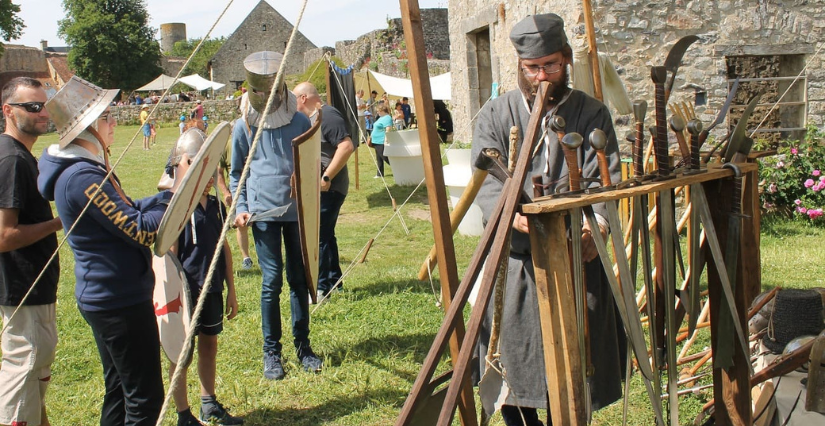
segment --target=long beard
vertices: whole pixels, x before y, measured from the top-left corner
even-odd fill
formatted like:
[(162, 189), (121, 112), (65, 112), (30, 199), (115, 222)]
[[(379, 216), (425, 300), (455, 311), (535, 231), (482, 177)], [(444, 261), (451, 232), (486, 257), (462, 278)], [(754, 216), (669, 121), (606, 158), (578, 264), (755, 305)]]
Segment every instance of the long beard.
[[(547, 101), (547, 106), (554, 106), (570, 91), (568, 67), (565, 66), (560, 72), (563, 73), (562, 78), (563, 84), (559, 84), (551, 83), (549, 95)], [(518, 85), (527, 100), (529, 105), (532, 105), (535, 99), (538, 88), (540, 82), (536, 80), (530, 80), (521, 72), (519, 72)]]

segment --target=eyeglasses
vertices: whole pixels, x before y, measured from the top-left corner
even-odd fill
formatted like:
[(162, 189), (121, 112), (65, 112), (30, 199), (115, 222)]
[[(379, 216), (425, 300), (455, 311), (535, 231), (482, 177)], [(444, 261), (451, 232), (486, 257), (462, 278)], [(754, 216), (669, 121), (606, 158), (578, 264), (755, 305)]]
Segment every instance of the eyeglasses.
[(113, 122), (115, 118), (111, 113), (110, 111), (106, 111), (97, 118), (100, 120), (104, 120), (108, 122), (109, 123)]
[(560, 62), (555, 62), (546, 64), (541, 66), (537, 65), (526, 65), (521, 68), (525, 76), (530, 77), (536, 77), (542, 69), (546, 74), (554, 74), (560, 72), (564, 65), (564, 61)]
[(45, 103), (43, 102), (26, 102), (24, 103), (8, 103), (8, 105), (22, 107), (29, 113), (38, 113), (44, 109)]

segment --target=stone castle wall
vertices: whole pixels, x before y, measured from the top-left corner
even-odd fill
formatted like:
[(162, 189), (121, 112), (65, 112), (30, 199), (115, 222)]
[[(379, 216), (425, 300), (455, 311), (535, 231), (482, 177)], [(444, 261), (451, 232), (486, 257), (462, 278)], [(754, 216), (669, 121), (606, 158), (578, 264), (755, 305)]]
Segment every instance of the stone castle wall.
[[(338, 41), (331, 53), (339, 58), (347, 65), (357, 65), (363, 60), (368, 59), (370, 69), (380, 73), (403, 78), (409, 78), (409, 72), (406, 63), (406, 49), (401, 18), (394, 18), (387, 21), (387, 28), (375, 30), (359, 37), (355, 40)], [(438, 75), (450, 70), (450, 62), (449, 12), (445, 7), (440, 9), (421, 9), (422, 27), (428, 59), (428, 66), (431, 75)], [(329, 48), (320, 48), (305, 52), (304, 58), (304, 68), (308, 67), (323, 56)]]
[[(665, 0), (637, 1), (602, 0), (593, 2), (599, 51), (609, 55), (623, 81), (631, 100), (642, 99), (653, 105), (653, 86), (650, 79), (650, 66), (663, 64), (670, 47), (682, 36), (695, 34), (702, 38), (687, 51), (677, 77), (671, 101), (693, 102), (698, 87), (707, 94), (707, 104), (694, 106), (698, 117), (707, 125), (713, 120), (728, 94), (728, 60), (733, 57), (755, 55), (802, 55), (809, 64), (803, 76), (807, 78), (807, 124), (825, 125), (825, 70), (819, 55), (812, 55), (825, 41), (825, 10), (822, 1), (761, 1), (733, 0), (711, 1)], [(479, 70), (467, 36), (489, 28), (490, 40), (490, 59), (494, 81), (504, 90), (516, 89), (517, 57), (508, 37), (513, 25), (527, 15), (553, 11), (564, 18), (568, 37), (575, 51), (585, 49), (586, 41), (580, 0), (541, 0), (529, 3), (507, 0), (493, 4), (483, 0), (449, 0), (450, 30), (453, 58), (452, 65), (454, 120), (457, 124), (455, 139), (470, 140), (471, 132), (470, 118), (476, 111), (472, 109), (470, 91), (458, 89), (471, 86)], [(614, 111), (618, 134), (623, 135), (630, 117), (617, 115)], [(717, 134), (725, 131), (724, 126), (719, 126)]]

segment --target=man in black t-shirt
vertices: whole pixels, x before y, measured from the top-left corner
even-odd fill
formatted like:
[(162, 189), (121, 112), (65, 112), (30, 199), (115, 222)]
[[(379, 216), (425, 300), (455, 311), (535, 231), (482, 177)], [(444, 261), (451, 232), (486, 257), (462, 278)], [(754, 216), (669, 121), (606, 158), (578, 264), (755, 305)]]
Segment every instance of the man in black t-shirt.
[(50, 367), (54, 359), (57, 340), (55, 308), (59, 270), (57, 258), (50, 264), (39, 281), (35, 281), (57, 248), (56, 233), (62, 226), (59, 218), (54, 218), (49, 204), (37, 190), (38, 166), (31, 150), (39, 135), (46, 133), (49, 117), (44, 105), (48, 98), (39, 81), (24, 76), (12, 80), (2, 89), (2, 109), (6, 122), (5, 132), (0, 137), (0, 309), (6, 329), (0, 337), (2, 348), (2, 363), (0, 367), (0, 424), (50, 425), (45, 411), (45, 392), (51, 376)]
[[(334, 289), (342, 289), (342, 284), (337, 282), (342, 278), (335, 228), (340, 211), (348, 191), (349, 181), (347, 167), (348, 159), (357, 146), (352, 140), (344, 118), (338, 110), (328, 105), (323, 105), (321, 109), (322, 113), (321, 136), (321, 164), (323, 172), (321, 184), (320, 213), (320, 249), (319, 274), (317, 286), (318, 300)], [(316, 106), (322, 102), (315, 86), (308, 82), (297, 84), (293, 92), (297, 98), (298, 110), (308, 116), (313, 122), (316, 118)]]

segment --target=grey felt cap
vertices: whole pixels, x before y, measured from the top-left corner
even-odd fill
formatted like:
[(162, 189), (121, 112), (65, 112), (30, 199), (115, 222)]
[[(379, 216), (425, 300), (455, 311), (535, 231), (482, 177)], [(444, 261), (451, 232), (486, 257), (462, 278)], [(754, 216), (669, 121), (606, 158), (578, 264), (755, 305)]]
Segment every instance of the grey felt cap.
[(550, 55), (562, 49), (568, 42), (564, 29), (564, 20), (559, 16), (552, 13), (528, 16), (517, 23), (513, 28), (509, 37), (521, 59), (534, 59)]

